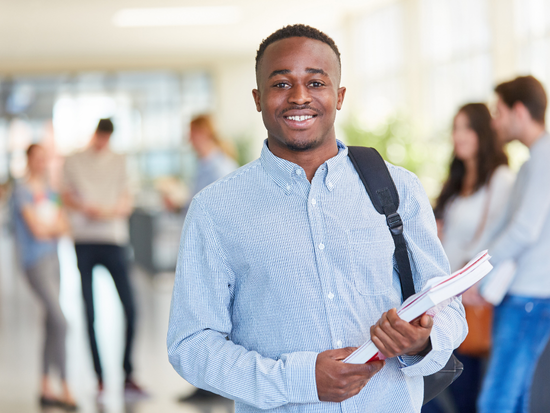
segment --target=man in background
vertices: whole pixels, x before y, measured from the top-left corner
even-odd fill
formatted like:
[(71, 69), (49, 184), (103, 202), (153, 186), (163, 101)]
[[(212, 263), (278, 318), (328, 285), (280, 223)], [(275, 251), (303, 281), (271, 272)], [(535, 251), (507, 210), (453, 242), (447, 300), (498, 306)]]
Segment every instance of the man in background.
[(90, 347), (92, 352), (94, 367), (98, 380), (98, 395), (101, 399), (103, 392), (103, 376), (94, 327), (94, 308), (92, 282), (93, 270), (96, 265), (102, 265), (110, 272), (122, 303), (126, 319), (126, 340), (123, 365), (125, 372), (124, 390), (127, 397), (145, 396), (144, 392), (133, 380), (131, 359), (135, 322), (135, 306), (128, 273), (127, 246), (129, 238), (128, 217), (132, 210), (132, 200), (129, 191), (125, 157), (110, 150), (109, 141), (114, 129), (112, 121), (108, 119), (101, 119), (88, 147), (82, 151), (67, 157), (64, 167), (63, 201), (69, 209), (78, 265), (81, 276)]
[[(532, 76), (524, 76), (498, 85), (495, 90), (498, 98), (494, 120), (494, 126), (501, 139), (506, 142), (517, 140), (529, 148), (531, 157), (520, 169), (513, 189), (505, 226), (489, 250), (495, 267), (508, 260), (516, 261), (517, 269), (513, 281), (502, 303), (495, 308), (493, 335), (493, 349), (478, 405), (480, 413), (529, 412), (530, 389), (537, 362), (548, 342), (550, 335), (550, 138), (545, 128), (545, 115), (547, 104), (547, 96), (541, 83)], [(488, 284), (493, 271), (484, 282)], [(483, 283), (480, 291), (483, 296)]]

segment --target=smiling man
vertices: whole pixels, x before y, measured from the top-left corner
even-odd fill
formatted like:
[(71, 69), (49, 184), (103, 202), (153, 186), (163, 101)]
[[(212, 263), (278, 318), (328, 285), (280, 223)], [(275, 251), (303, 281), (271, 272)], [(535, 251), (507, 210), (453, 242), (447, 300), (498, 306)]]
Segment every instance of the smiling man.
[[(467, 334), (461, 303), (453, 303), (432, 320), (427, 314), (412, 324), (401, 321), (393, 309), (402, 302), (399, 278), (393, 263), (394, 244), (383, 216), (376, 212), (349, 158), (347, 146), (337, 140), (333, 121), (344, 100), (345, 88), (340, 87), (340, 54), (332, 39), (312, 27), (297, 25), (278, 30), (261, 43), (256, 59), (257, 90), (252, 91), (257, 110), (261, 113), (268, 133), (260, 158), (204, 189), (194, 197), (184, 225), (172, 301), (168, 339), (169, 360), (180, 375), (194, 385), (236, 400), (236, 412), (255, 412), (261, 409), (294, 412), (420, 412), (423, 396), (423, 376), (438, 371)], [(447, 274), (450, 268), (437, 237), (435, 221), (427, 198), (414, 174), (388, 164), (402, 201), (399, 212), (403, 219), (416, 289), (421, 288), (430, 278)], [(388, 360), (352, 366), (341, 361), (370, 336)]]

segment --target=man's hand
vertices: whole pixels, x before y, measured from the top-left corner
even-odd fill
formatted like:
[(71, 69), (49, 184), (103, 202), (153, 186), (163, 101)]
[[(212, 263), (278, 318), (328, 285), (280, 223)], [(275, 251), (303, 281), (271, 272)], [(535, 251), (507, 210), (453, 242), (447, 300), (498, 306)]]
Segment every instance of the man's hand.
[(430, 344), (430, 335), (433, 324), (433, 320), (431, 316), (425, 314), (409, 323), (401, 319), (397, 314), (396, 309), (392, 309), (383, 314), (379, 321), (375, 325), (371, 327), (371, 340), (385, 357), (389, 358), (399, 356), (404, 354), (409, 355), (416, 355), (423, 352)]
[(337, 402), (341, 402), (359, 393), (361, 390), (376, 373), (381, 370), (385, 363), (382, 361), (377, 361), (364, 364), (348, 364), (341, 361), (351, 354), (356, 348), (348, 347), (341, 349), (324, 351), (317, 356), (316, 367), (316, 381), (319, 400), (324, 401)]

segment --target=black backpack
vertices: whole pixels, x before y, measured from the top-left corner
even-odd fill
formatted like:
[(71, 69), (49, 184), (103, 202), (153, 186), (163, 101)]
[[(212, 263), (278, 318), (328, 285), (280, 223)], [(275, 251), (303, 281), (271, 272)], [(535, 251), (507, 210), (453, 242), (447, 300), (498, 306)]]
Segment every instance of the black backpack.
[[(348, 146), (348, 154), (359, 175), (372, 202), (377, 212), (386, 216), (386, 221), (392, 236), (395, 246), (394, 254), (397, 264), (402, 293), (403, 301), (415, 293), (415, 290), (406, 242), (403, 233), (403, 223), (400, 216), (397, 212), (399, 205), (399, 196), (393, 180), (385, 162), (379, 153), (373, 148), (354, 146)], [(424, 378), (424, 404), (434, 398), (459, 377), (463, 370), (463, 364), (452, 354), (446, 365), (438, 372)]]

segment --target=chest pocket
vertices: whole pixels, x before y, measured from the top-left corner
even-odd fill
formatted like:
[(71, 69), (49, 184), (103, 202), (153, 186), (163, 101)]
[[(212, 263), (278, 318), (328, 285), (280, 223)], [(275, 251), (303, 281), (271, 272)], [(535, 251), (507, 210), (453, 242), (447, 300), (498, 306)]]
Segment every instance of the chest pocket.
[(351, 255), (351, 260), (355, 284), (357, 290), (361, 295), (370, 296), (387, 293), (392, 289), (394, 244), (388, 228), (384, 225), (373, 227), (356, 228), (348, 230), (348, 237)]

